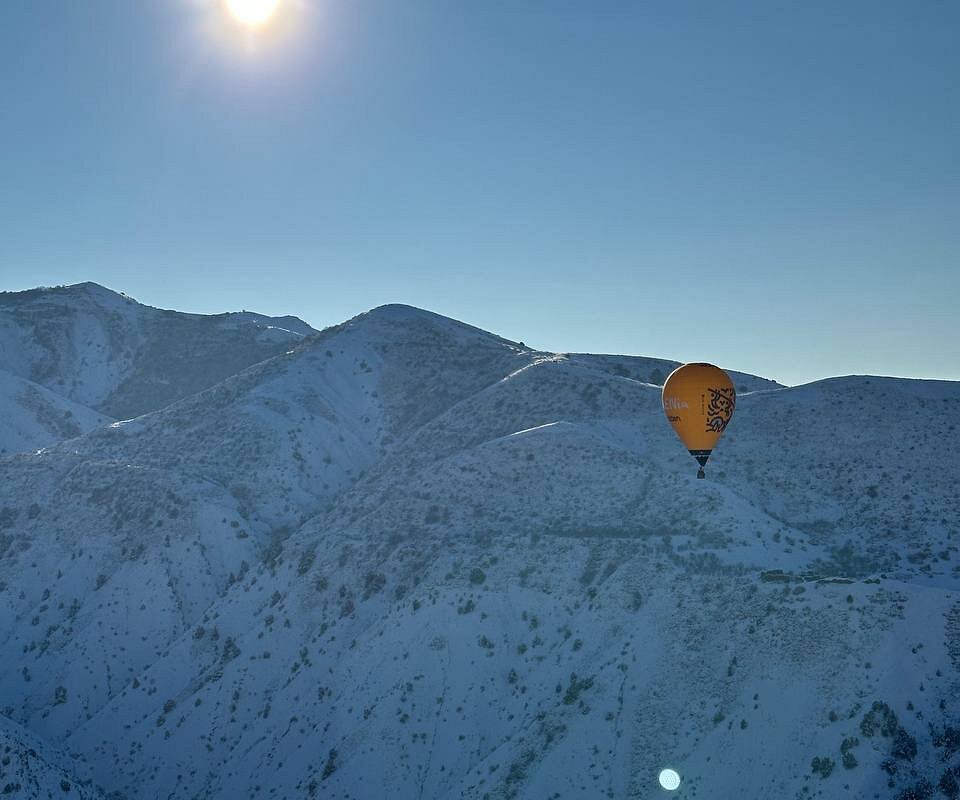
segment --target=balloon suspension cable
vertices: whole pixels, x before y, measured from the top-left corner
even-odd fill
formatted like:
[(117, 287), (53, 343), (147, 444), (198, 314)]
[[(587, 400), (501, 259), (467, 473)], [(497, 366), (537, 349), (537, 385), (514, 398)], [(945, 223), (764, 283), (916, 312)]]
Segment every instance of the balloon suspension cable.
[(698, 471), (697, 476), (698, 479), (704, 479), (705, 477), (705, 472), (702, 466)]

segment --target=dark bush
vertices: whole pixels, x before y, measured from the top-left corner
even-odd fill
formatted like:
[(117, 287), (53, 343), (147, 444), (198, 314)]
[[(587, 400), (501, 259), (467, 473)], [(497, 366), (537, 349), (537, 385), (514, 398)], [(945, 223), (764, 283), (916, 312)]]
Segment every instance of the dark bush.
[(939, 783), (939, 787), (942, 794), (950, 800), (957, 800), (960, 796), (960, 786), (955, 775), (950, 770), (946, 770), (941, 777)]
[(312, 547), (302, 553), (298, 565), (298, 575), (304, 575), (309, 571), (315, 560), (315, 554), (316, 556), (315, 548)]
[(826, 779), (833, 771), (835, 763), (830, 757), (825, 756), (823, 757), (814, 757), (811, 762), (811, 771), (816, 774), (820, 774), (823, 779)]
[(221, 662), (225, 663), (232, 660), (238, 656), (241, 652), (239, 648), (232, 637), (228, 637), (225, 641), (221, 657)]
[(470, 571), (469, 578), (471, 584), (478, 585), (483, 584), (486, 579), (486, 575), (484, 571), (477, 566)]
[(903, 760), (913, 760), (917, 754), (917, 746), (915, 738), (910, 735), (905, 729), (899, 728), (895, 735), (891, 753), (895, 758)]
[(338, 754), (336, 749), (331, 749), (328, 754), (328, 758), (325, 764), (322, 774), (321, 779), (325, 780), (331, 776), (336, 771), (337, 767), (336, 761)]
[(365, 577), (363, 597), (367, 599), (376, 594), (382, 591), (386, 584), (386, 577), (383, 573), (377, 572), (368, 572)]
[(571, 673), (570, 677), (570, 681), (563, 698), (563, 704), (570, 705), (577, 701), (582, 692), (591, 688), (593, 684), (593, 678), (578, 679), (576, 673)]
[(960, 727), (955, 727), (947, 725), (942, 733), (935, 733), (931, 730), (933, 743), (935, 747), (944, 749), (943, 756), (943, 760), (950, 760), (954, 754), (960, 751)]
[(852, 769), (856, 767), (858, 762), (851, 750), (859, 744), (859, 739), (856, 737), (847, 737), (841, 742), (840, 749), (842, 757), (841, 761), (845, 769)]
[(865, 738), (870, 738), (878, 733), (885, 737), (894, 736), (900, 728), (896, 713), (884, 702), (877, 701), (872, 704), (871, 710), (865, 714), (860, 724), (860, 732)]
[(0, 529), (10, 527), (14, 524), (18, 516), (19, 512), (17, 509), (5, 506), (0, 511)]
[(913, 786), (906, 789), (897, 796), (897, 800), (926, 800), (932, 796), (934, 789), (928, 780), (923, 779)]

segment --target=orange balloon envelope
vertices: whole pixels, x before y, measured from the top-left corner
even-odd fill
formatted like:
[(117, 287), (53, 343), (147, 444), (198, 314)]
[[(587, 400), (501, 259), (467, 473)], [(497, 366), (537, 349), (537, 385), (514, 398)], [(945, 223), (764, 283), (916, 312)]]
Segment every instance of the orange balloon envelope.
[(662, 389), (662, 405), (667, 418), (684, 445), (699, 463), (698, 479), (706, 477), (703, 468), (733, 415), (736, 399), (735, 387), (727, 373), (714, 365), (703, 363), (691, 363), (680, 366), (669, 375)]

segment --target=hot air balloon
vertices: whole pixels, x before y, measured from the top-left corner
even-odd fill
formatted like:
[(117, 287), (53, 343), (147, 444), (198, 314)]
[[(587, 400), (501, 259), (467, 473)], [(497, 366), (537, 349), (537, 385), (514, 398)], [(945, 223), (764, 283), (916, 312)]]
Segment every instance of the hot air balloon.
[(736, 399), (735, 387), (727, 373), (714, 365), (703, 363), (689, 363), (679, 367), (668, 376), (662, 391), (662, 405), (668, 420), (685, 446), (701, 466), (696, 477), (705, 478), (704, 466), (733, 415)]

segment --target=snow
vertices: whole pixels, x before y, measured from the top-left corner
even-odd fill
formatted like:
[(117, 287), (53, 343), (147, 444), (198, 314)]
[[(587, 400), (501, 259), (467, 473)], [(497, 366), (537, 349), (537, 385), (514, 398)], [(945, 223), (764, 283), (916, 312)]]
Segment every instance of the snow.
[[(42, 742), (50, 774), (76, 774), (128, 797), (542, 798), (667, 796), (657, 779), (666, 766), (682, 777), (674, 797), (897, 798), (925, 777), (934, 785), (960, 762), (940, 734), (960, 721), (960, 621), (957, 466), (936, 457), (960, 408), (960, 384), (871, 377), (837, 378), (791, 389), (740, 373), (738, 410), (703, 479), (662, 418), (657, 379), (673, 362), (637, 357), (544, 353), (428, 312), (392, 304), (305, 337), (205, 388), (75, 439), (0, 460), (0, 643), (0, 704), (6, 729)], [(872, 718), (896, 721), (885, 736)], [(914, 737), (916, 753), (893, 746)]]
[(61, 765), (70, 763), (69, 758), (39, 740), (20, 726), (0, 716), (0, 753), (4, 753), (0, 761), (0, 790), (6, 796), (36, 800), (101, 800), (105, 795), (87, 779), (80, 781)]
[[(315, 332), (296, 317), (272, 318), (250, 312), (218, 315), (186, 314), (144, 306), (128, 297), (92, 283), (14, 293), (0, 293), (0, 369), (40, 385), (67, 400), (114, 418), (128, 418), (156, 409), (208, 387), (245, 368), (281, 352)], [(12, 436), (3, 431), (3, 421), (0, 417), (0, 438)]]
[(109, 422), (110, 418), (80, 404), (72, 401), (40, 385), (0, 369), (0, 455), (37, 449), (80, 435)]

